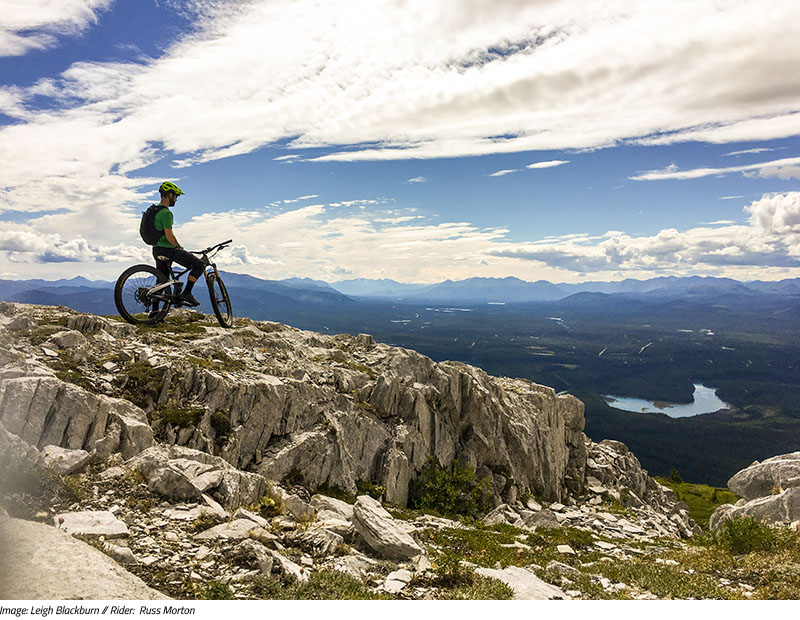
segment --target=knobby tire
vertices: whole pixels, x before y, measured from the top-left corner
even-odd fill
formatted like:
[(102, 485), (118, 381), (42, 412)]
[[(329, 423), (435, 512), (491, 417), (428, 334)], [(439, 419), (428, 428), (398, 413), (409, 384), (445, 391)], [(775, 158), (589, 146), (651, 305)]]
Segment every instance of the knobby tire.
[(228, 328), (233, 327), (233, 313), (229, 295), (225, 286), (221, 279), (217, 275), (213, 274), (207, 280), (209, 291), (211, 305), (215, 315), (221, 326)]
[[(148, 316), (153, 304), (145, 296), (146, 290), (156, 285), (168, 281), (166, 276), (150, 265), (141, 264), (133, 266), (122, 273), (117, 280), (114, 292), (114, 298), (116, 307), (123, 319), (134, 325), (153, 325), (163, 320), (169, 311), (170, 303), (160, 302), (159, 314), (152, 318)], [(169, 288), (164, 291), (169, 292)]]

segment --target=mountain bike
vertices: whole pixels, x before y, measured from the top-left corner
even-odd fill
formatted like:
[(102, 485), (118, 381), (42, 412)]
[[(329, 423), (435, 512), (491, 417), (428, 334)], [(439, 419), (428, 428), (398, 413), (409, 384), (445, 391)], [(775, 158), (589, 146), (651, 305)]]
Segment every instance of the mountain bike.
[[(114, 294), (115, 304), (121, 316), (128, 322), (135, 325), (153, 325), (163, 321), (172, 306), (181, 307), (179, 299), (183, 286), (180, 278), (189, 272), (190, 267), (178, 272), (170, 265), (170, 278), (151, 265), (141, 264), (130, 267), (120, 275), (116, 283)], [(218, 321), (223, 327), (230, 328), (233, 324), (233, 316), (230, 298), (216, 266), (210, 259), (220, 251), (232, 243), (232, 239), (193, 253), (200, 256), (204, 266), (204, 275), (209, 290), (211, 306)]]

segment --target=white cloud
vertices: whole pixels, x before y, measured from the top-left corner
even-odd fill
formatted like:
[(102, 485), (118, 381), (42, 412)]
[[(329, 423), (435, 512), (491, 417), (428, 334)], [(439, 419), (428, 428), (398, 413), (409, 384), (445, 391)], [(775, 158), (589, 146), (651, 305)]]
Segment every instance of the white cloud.
[(28, 262), (53, 263), (70, 262), (112, 262), (138, 260), (147, 260), (147, 251), (139, 247), (122, 244), (114, 246), (94, 246), (82, 237), (66, 239), (57, 234), (38, 233), (32, 230), (17, 229), (0, 232), (0, 253), (4, 253), (11, 262), (23, 263)]
[(13, 56), (22, 55), (33, 49), (42, 49), (53, 47), (57, 42), (57, 35), (73, 35), (78, 34), (91, 24), (96, 23), (98, 12), (108, 7), (114, 0), (12, 0), (0, 2), (0, 12), (2, 16), (0, 23), (0, 56)]
[(735, 173), (739, 173), (766, 178), (776, 177), (784, 179), (800, 178), (800, 157), (794, 157), (746, 165), (717, 168), (699, 168), (687, 170), (680, 170), (673, 164), (665, 169), (649, 171), (630, 177), (631, 180), (645, 181), (660, 180), (678, 180), (695, 179), (710, 176), (716, 176)]
[(654, 273), (665, 271), (672, 273), (707, 271), (717, 268), (747, 268), (752, 275), (754, 268), (800, 268), (800, 192), (790, 192), (785, 194), (767, 195), (744, 208), (750, 217), (747, 225), (737, 225), (722, 221), (684, 231), (665, 229), (652, 236), (634, 237), (624, 233), (613, 233), (597, 242), (587, 243), (587, 237), (565, 238), (538, 243), (508, 244), (491, 248), (487, 253), (493, 256), (528, 260), (576, 272), (608, 273), (613, 271)]
[(407, 183), (411, 184), (418, 183), (423, 183), (427, 182), (427, 178), (423, 176), (417, 176), (419, 177), (415, 177), (408, 179)]
[(520, 171), (517, 169), (503, 169), (490, 174), (490, 175), (487, 176), (494, 177), (498, 177), (503, 176), (514, 173)]
[[(588, 272), (595, 279), (695, 273), (754, 279), (800, 276), (800, 192), (766, 195), (745, 207), (746, 223), (720, 220), (682, 231), (670, 227), (653, 235), (635, 236), (614, 229), (598, 235), (571, 233), (525, 243), (511, 243), (507, 228), (482, 228), (466, 222), (439, 221), (369, 200), (351, 200), (334, 203), (294, 206), (278, 212), (273, 208), (207, 213), (186, 221), (177, 216), (176, 233), (188, 246), (200, 248), (232, 237), (234, 244), (215, 258), (222, 267), (268, 278), (304, 276), (335, 280), (344, 272), (353, 277), (389, 277), (406, 281), (431, 282), (479, 275), (497, 277), (512, 275), (531, 280), (576, 281)], [(113, 280), (126, 263), (153, 262), (148, 248), (122, 241), (98, 244), (85, 240), (84, 229), (66, 226), (75, 216), (69, 213), (35, 217), (33, 225), (13, 224), (0, 234), (0, 271), (18, 271), (14, 264), (24, 262), (28, 278), (36, 274), (65, 275), (56, 268), (68, 260), (84, 275)], [(132, 228), (136, 214), (109, 214), (105, 222), (111, 230)], [(89, 216), (104, 226), (99, 212)]]
[(542, 169), (560, 166), (569, 163), (569, 160), (553, 160), (549, 161), (543, 161), (530, 164), (525, 167), (532, 169)]
[[(317, 160), (353, 160), (446, 157), (552, 149), (605, 147), (629, 139), (665, 143), (687, 140), (725, 141), (774, 138), (800, 134), (800, 83), (786, 79), (800, 63), (800, 37), (795, 36), (798, 10), (795, 0), (773, 1), (768, 12), (756, 3), (707, 1), (679, 2), (614, 0), (587, 6), (565, 0), (536, 3), (523, 1), (378, 0), (323, 3), (316, 0), (250, 0), (246, 2), (188, 2), (198, 31), (184, 35), (159, 58), (128, 63), (83, 62), (73, 65), (62, 76), (27, 87), (0, 87), (0, 109), (21, 121), (0, 131), (0, 188), (77, 178), (90, 184), (98, 175), (125, 187), (129, 173), (168, 157), (178, 166), (246, 153), (281, 140), (290, 147), (343, 147)], [(109, 0), (42, 0), (13, 4), (15, 17), (6, 31), (48, 37), (55, 27), (83, 28)], [(0, 198), (0, 209), (43, 209), (42, 204)], [(166, 99), (151, 96), (167, 84), (174, 95)], [(49, 97), (55, 106), (41, 109)]]
[(770, 148), (759, 147), (757, 148), (747, 149), (743, 150), (739, 150), (723, 154), (723, 156), (736, 156), (746, 154), (758, 154), (764, 152), (770, 152), (778, 149)]

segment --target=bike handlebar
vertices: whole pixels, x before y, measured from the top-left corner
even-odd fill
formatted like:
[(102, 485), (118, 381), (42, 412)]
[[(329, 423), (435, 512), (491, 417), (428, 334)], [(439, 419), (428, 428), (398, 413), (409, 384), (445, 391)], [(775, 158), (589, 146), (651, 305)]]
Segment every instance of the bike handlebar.
[(197, 254), (207, 254), (215, 250), (219, 251), (223, 249), (232, 243), (232, 239), (231, 239), (209, 247), (203, 250), (199, 251), (193, 251), (190, 253)]

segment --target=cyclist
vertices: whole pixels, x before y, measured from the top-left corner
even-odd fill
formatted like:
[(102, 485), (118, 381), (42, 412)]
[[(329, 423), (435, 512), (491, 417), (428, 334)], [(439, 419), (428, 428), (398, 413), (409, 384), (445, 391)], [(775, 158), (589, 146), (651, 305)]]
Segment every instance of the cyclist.
[[(175, 206), (178, 196), (185, 194), (177, 185), (169, 181), (164, 181), (159, 188), (161, 199), (159, 204), (167, 207), (159, 210), (154, 220), (155, 229), (164, 232), (153, 248), (153, 254), (156, 261), (156, 268), (169, 278), (172, 261), (191, 269), (187, 285), (178, 298), (179, 305), (194, 307), (200, 305), (191, 292), (195, 283), (204, 270), (204, 265), (199, 258), (183, 249), (173, 233), (173, 214), (170, 209)], [(150, 315), (158, 314), (158, 304), (156, 303)]]

